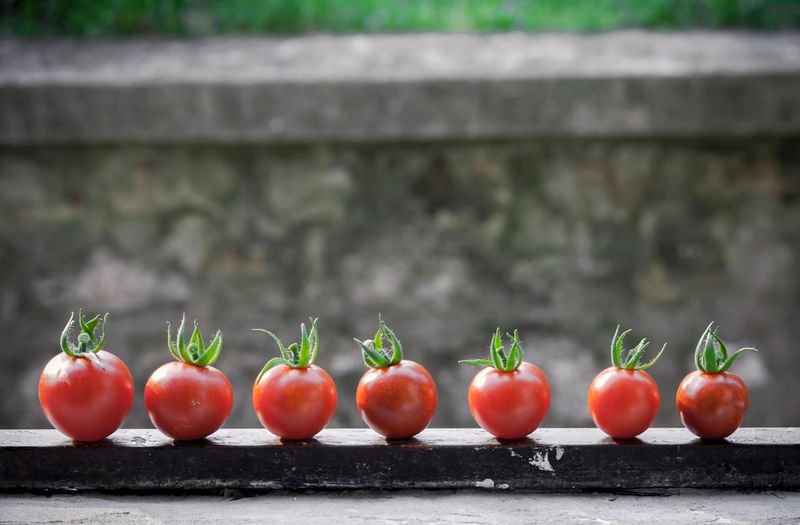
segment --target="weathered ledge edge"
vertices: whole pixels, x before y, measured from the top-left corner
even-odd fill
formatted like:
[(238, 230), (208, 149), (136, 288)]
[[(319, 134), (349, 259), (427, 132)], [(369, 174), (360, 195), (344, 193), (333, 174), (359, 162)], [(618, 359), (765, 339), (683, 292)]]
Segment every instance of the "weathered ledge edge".
[(174, 444), (154, 430), (121, 430), (104, 443), (76, 444), (52, 430), (0, 430), (0, 491), (157, 491), (162, 492), (240, 490), (257, 492), (284, 489), (339, 489), (468, 488), (540, 490), (544, 491), (709, 488), (800, 490), (800, 428), (739, 429), (727, 442), (701, 442), (683, 429), (651, 429), (634, 442), (616, 443), (594, 429), (539, 429), (532, 439), (502, 444), (478, 429), (428, 429), (413, 441), (388, 443), (367, 429), (328, 429), (311, 442), (283, 444), (262, 429), (223, 429), (202, 443)]
[(800, 33), (693, 32), (673, 33), (622, 31), (593, 35), (554, 34), (313, 36), (293, 38), (220, 38), (195, 40), (51, 41), (0, 40), (0, 145), (132, 143), (300, 143), (557, 138), (794, 136), (800, 134)]

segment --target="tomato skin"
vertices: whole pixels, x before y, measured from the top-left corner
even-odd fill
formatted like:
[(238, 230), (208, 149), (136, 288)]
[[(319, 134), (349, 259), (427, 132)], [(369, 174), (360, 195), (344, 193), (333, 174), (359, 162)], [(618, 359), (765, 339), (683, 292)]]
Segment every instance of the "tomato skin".
[(233, 403), (233, 394), (231, 386), (225, 374), (211, 366), (202, 367), (176, 361), (160, 366), (150, 377), (145, 387), (144, 401), (147, 412), (154, 426), (163, 433), (174, 440), (196, 440), (204, 438), (218, 430), (224, 423), (230, 414)]
[(402, 439), (411, 438), (426, 428), (435, 413), (437, 402), (437, 392), (434, 380), (425, 368), (417, 363), (409, 360), (402, 360), (397, 364), (384, 368), (368, 370), (362, 377), (357, 387), (356, 402), (363, 421), (376, 432), (389, 439)]
[(311, 365), (306, 368), (293, 368), (285, 364), (280, 364), (267, 371), (253, 387), (253, 405), (258, 419), (267, 430), (284, 440), (301, 440), (310, 439), (324, 428), (330, 420), (335, 411), (337, 399), (337, 390), (334, 382), (327, 372), (319, 366)]
[(749, 395), (747, 387), (741, 378), (735, 374), (727, 372), (708, 374), (698, 370), (687, 375), (679, 385), (676, 396), (676, 406), (681, 419), (685, 427), (700, 438), (707, 439), (724, 439), (737, 430), (743, 421), (749, 402)]
[(469, 408), (476, 422), (485, 430), (499, 439), (520, 439), (530, 434), (540, 426), (548, 411), (551, 398), (550, 386), (544, 373), (535, 365), (523, 361), (517, 369), (511, 372), (504, 372), (491, 367), (486, 367), (476, 374), (469, 387)]
[(76, 441), (98, 441), (106, 438), (120, 427), (129, 413), (133, 403), (134, 389), (132, 376), (124, 362), (110, 352), (100, 350), (95, 354), (105, 369), (86, 358), (71, 357), (63, 353), (54, 356), (45, 367), (40, 376), (38, 394), (41, 407), (48, 420), (57, 430)]
[(588, 407), (596, 426), (611, 437), (619, 439), (627, 439), (635, 437), (649, 428), (657, 415), (660, 405), (660, 394), (657, 384), (649, 374), (641, 370), (629, 370), (613, 367), (609, 367), (598, 374), (590, 385), (588, 393)]

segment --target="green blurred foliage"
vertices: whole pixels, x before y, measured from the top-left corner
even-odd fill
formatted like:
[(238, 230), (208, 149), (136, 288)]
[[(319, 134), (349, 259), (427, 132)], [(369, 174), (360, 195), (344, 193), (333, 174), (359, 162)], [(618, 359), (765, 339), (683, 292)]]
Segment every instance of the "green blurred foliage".
[(782, 29), (800, 27), (800, 0), (402, 0), (51, 0), (0, 0), (0, 33), (28, 36), (73, 35), (77, 36), (160, 35), (205, 35), (231, 33), (265, 33), (435, 31), (595, 31), (631, 27), (675, 29), (686, 28), (723, 28)]

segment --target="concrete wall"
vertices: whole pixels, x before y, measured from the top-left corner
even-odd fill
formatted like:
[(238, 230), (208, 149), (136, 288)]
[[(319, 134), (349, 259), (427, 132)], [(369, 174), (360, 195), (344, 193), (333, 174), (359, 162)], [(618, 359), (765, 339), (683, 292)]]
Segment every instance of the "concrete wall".
[[(659, 127), (664, 120), (645, 118), (653, 127), (624, 128), (632, 117), (602, 128), (593, 118), (589, 134), (563, 127), (552, 136), (534, 129), (459, 135), (458, 120), (445, 119), (431, 138), (422, 129), (393, 130), (373, 106), (371, 120), (377, 123), (370, 141), (369, 130), (332, 140), (328, 120), (317, 137), (238, 134), (197, 136), (160, 126), (159, 114), (150, 115), (151, 135), (126, 132), (126, 122), (102, 113), (105, 99), (123, 107), (133, 100), (129, 82), (79, 74), (96, 60), (73, 66), (73, 80), (47, 74), (47, 49), (7, 41), (0, 48), (28, 58), (0, 71), (0, 91), (18, 96), (14, 105), (5, 100), (0, 118), (0, 427), (43, 426), (35, 389), (38, 372), (56, 351), (59, 333), (73, 308), (112, 312), (108, 348), (126, 361), (134, 373), (138, 395), (128, 426), (149, 426), (140, 393), (148, 374), (168, 358), (164, 328), (185, 310), (210, 335), (220, 327), (226, 336), (220, 365), (235, 386), (236, 406), (228, 426), (257, 426), (250, 404), (250, 385), (275, 346), (251, 327), (266, 327), (291, 341), (308, 315), (320, 316), (320, 365), (328, 369), (339, 385), (336, 426), (361, 426), (352, 396), (363, 369), (353, 338), (373, 335), (380, 311), (402, 340), (408, 357), (428, 366), (439, 384), (440, 404), (435, 426), (471, 426), (465, 390), (474, 371), (455, 360), (483, 355), (494, 327), (520, 328), (527, 357), (550, 375), (555, 398), (546, 426), (581, 426), (591, 424), (585, 407), (585, 391), (595, 372), (608, 365), (608, 343), (618, 322), (657, 345), (669, 340), (668, 352), (652, 372), (663, 390), (659, 425), (678, 425), (672, 396), (682, 375), (692, 368), (692, 352), (702, 329), (713, 319), (731, 346), (758, 346), (734, 366), (752, 388), (747, 425), (799, 425), (797, 326), (800, 325), (800, 55), (785, 40), (758, 42), (784, 54), (755, 53), (753, 70), (743, 71), (724, 51), (742, 45), (741, 35), (708, 36), (720, 50), (714, 75), (680, 76), (678, 83), (658, 83), (658, 74), (617, 72), (620, 98), (602, 97), (588, 106), (599, 114), (635, 106), (636, 93), (651, 93), (646, 86), (670, 92), (666, 100), (679, 101), (686, 85), (693, 85), (696, 104), (722, 97), (726, 86), (756, 86), (766, 103), (741, 106), (750, 99), (737, 96), (716, 102), (720, 111), (679, 128)], [(58, 105), (60, 87), (95, 83), (112, 98), (94, 98), (85, 90), (83, 113), (86, 119), (112, 119), (123, 132), (106, 139), (85, 122), (70, 141), (70, 124), (45, 132), (33, 123), (81, 121), (74, 105)], [(562, 96), (556, 109), (570, 113), (603, 72), (585, 75), (587, 84)], [(292, 87), (270, 88), (269, 78), (259, 78), (255, 92), (274, 106)], [(468, 81), (455, 74), (455, 88), (439, 89), (424, 103), (430, 113)], [(194, 79), (176, 91), (174, 107), (202, 92), (202, 80)], [(645, 115), (667, 114), (649, 95), (639, 97)], [(759, 56), (781, 56), (785, 60), (761, 77)], [(501, 90), (507, 77), (497, 71), (477, 82)], [(358, 99), (352, 77), (330, 88)], [(670, 48), (651, 49), (651, 63), (664, 65)], [(530, 86), (519, 95), (534, 100), (543, 94)], [(405, 89), (403, 83), (380, 82), (388, 91)], [(736, 127), (746, 113), (753, 126)]]

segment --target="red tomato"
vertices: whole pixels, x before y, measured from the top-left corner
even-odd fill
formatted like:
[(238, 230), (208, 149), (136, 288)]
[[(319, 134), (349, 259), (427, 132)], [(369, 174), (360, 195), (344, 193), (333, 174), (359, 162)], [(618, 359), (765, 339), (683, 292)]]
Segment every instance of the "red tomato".
[(515, 371), (507, 372), (490, 367), (483, 368), (472, 380), (469, 390), (469, 408), (474, 418), (483, 429), (500, 439), (517, 439), (525, 437), (538, 428), (546, 415), (550, 404), (551, 394), (548, 381), (544, 373), (535, 365), (523, 361)]
[(410, 438), (422, 431), (430, 422), (437, 406), (437, 393), (434, 381), (425, 368), (412, 361), (402, 359), (399, 363), (383, 368), (371, 369), (362, 376), (357, 388), (356, 400), (358, 409), (364, 422), (376, 432), (390, 439), (399, 439)]
[(687, 375), (680, 384), (676, 396), (676, 406), (684, 426), (693, 433), (703, 439), (722, 439), (733, 433), (741, 424), (748, 406), (749, 398), (748, 390), (745, 384), (737, 375), (727, 372), (737, 358), (745, 352), (752, 351), (757, 352), (756, 348), (746, 347), (730, 353), (711, 322), (702, 334), (695, 350), (695, 363), (697, 370)]
[(126, 365), (114, 355), (104, 350), (98, 350), (95, 355), (98, 362), (94, 362), (86, 357), (71, 357), (64, 353), (57, 355), (50, 360), (41, 374), (38, 387), (39, 400), (45, 415), (51, 424), (62, 433), (77, 441), (95, 441), (104, 439), (120, 427), (130, 411), (133, 401), (134, 390), (132, 377)]
[(697, 436), (706, 439), (724, 439), (737, 430), (743, 421), (749, 400), (748, 390), (745, 384), (737, 375), (726, 372), (710, 374), (697, 370), (685, 376), (677, 391), (676, 402), (678, 412), (685, 427)]
[(146, 385), (144, 399), (147, 412), (154, 426), (166, 435), (176, 440), (195, 440), (205, 438), (220, 428), (229, 416), (233, 403), (233, 393), (229, 381), (221, 371), (211, 366), (198, 366), (187, 363), (174, 361), (161, 366), (150, 377)]
[(261, 424), (272, 433), (285, 440), (303, 440), (311, 438), (324, 428), (334, 414), (337, 398), (337, 393), (335, 383), (325, 370), (314, 364), (301, 368), (293, 368), (285, 364), (278, 364), (267, 371), (258, 379), (253, 388), (253, 403), (256, 414)]
[(588, 398), (589, 411), (596, 425), (609, 436), (620, 439), (633, 438), (648, 429), (657, 415), (660, 404), (660, 393), (656, 383), (649, 374), (641, 370), (631, 370), (609, 367), (598, 374), (589, 387)]

